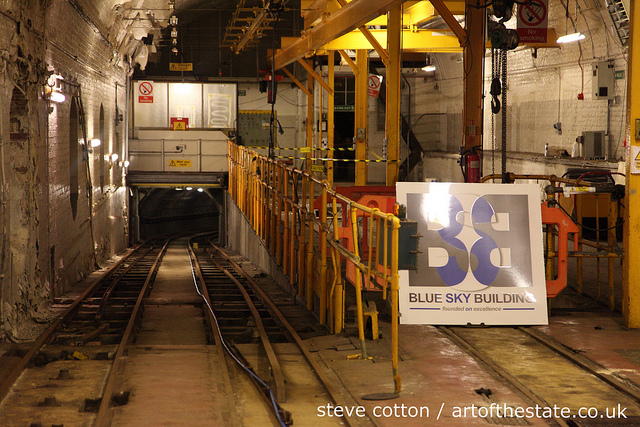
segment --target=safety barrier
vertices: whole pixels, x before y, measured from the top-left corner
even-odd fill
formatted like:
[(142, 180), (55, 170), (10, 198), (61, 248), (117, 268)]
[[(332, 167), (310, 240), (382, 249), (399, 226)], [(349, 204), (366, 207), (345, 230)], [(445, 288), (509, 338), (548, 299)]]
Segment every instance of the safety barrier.
[[(392, 327), (391, 335), (393, 375), (396, 394), (402, 390), (398, 368), (398, 232), (401, 221), (391, 213), (360, 204), (333, 190), (328, 182), (318, 180), (311, 172), (299, 170), (229, 141), (229, 193), (284, 273), (306, 303), (307, 309), (316, 311), (321, 324), (327, 324), (332, 333), (343, 331), (345, 324), (345, 288), (349, 282), (355, 287), (357, 325), (362, 357), (367, 358), (364, 315), (370, 316), (372, 311), (363, 305), (362, 291), (374, 284), (382, 289), (383, 298), (390, 300)], [(347, 226), (338, 222), (340, 215), (348, 217)], [(369, 242), (366, 251), (361, 251), (361, 241)], [(317, 196), (321, 198), (317, 210), (313, 207)]]
[[(622, 294), (622, 285), (620, 280), (616, 288), (615, 267), (615, 259), (624, 259), (624, 252), (619, 246), (617, 233), (621, 225), (620, 215), (624, 192), (621, 186), (616, 186), (611, 178), (609, 183), (595, 182), (589, 179), (599, 176), (611, 176), (613, 172), (603, 171), (586, 172), (575, 179), (571, 179), (549, 175), (523, 175), (507, 174), (506, 178), (510, 183), (519, 180), (548, 181), (550, 185), (546, 186), (547, 200), (543, 206), (555, 207), (563, 211), (575, 224), (577, 232), (574, 240), (575, 250), (570, 251), (566, 246), (562, 247), (561, 232), (549, 223), (546, 227), (545, 250), (547, 284), (554, 280), (556, 267), (559, 273), (563, 267), (562, 263), (563, 257), (575, 258), (575, 287), (578, 294), (588, 293), (597, 300), (603, 302), (612, 310), (616, 310), (616, 294)], [(593, 267), (595, 261), (595, 289), (585, 289), (585, 269)], [(602, 259), (607, 261), (607, 290), (603, 293), (602, 284)], [(482, 183), (493, 179), (502, 180), (502, 175), (483, 176)], [(585, 225), (586, 218), (590, 218), (594, 226)], [(584, 235), (594, 235), (595, 240), (586, 239)], [(559, 200), (555, 195), (564, 193), (564, 199)], [(606, 235), (606, 244), (602, 242)], [(602, 226), (602, 221), (607, 224)]]

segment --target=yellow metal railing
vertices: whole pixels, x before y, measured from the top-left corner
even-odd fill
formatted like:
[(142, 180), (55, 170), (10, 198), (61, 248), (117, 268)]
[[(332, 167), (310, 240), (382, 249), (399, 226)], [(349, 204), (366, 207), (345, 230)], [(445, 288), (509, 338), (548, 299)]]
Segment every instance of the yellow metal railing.
[[(229, 142), (229, 193), (284, 273), (306, 303), (307, 309), (316, 311), (321, 324), (327, 324), (332, 333), (343, 331), (345, 315), (345, 284), (352, 283), (355, 288), (358, 333), (361, 344), (361, 357), (367, 358), (362, 290), (374, 286), (382, 289), (384, 298), (389, 297), (392, 325), (391, 337), (393, 374), (396, 394), (402, 390), (398, 369), (398, 232), (401, 221), (395, 216), (357, 203), (334, 191), (327, 181), (320, 181), (309, 172), (300, 170)], [(360, 246), (366, 243), (369, 247), (365, 253), (360, 253)], [(383, 253), (383, 261), (379, 263), (378, 250)], [(339, 221), (340, 213), (344, 217), (341, 225)], [(315, 202), (320, 196), (320, 203)]]

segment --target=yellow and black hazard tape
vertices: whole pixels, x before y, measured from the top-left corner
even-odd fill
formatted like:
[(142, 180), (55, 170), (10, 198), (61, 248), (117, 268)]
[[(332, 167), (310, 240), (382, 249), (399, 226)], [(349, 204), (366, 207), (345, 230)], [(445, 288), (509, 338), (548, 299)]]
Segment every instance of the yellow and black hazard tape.
[[(311, 152), (311, 150), (336, 151), (355, 151), (355, 149), (351, 147), (347, 148), (325, 148), (303, 147), (274, 147), (274, 150), (287, 150), (300, 151), (304, 153)], [(244, 146), (244, 148), (257, 149), (269, 149), (269, 146)]]
[(279, 156), (274, 156), (275, 158), (289, 160), (297, 160), (295, 159), (303, 160), (322, 161), (345, 162), (355, 162), (378, 163), (385, 163), (389, 161), (384, 160), (372, 159), (373, 160), (365, 159), (351, 159), (329, 158), (310, 158), (310, 159), (303, 157)]

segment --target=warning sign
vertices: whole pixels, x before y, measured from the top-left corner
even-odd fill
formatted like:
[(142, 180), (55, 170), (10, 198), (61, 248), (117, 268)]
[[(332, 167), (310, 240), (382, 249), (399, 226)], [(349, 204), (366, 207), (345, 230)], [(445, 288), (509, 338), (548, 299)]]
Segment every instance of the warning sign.
[(368, 80), (369, 96), (371, 96), (375, 98), (378, 98), (381, 85), (382, 81), (382, 76), (376, 75), (370, 75)]
[(630, 158), (632, 159), (631, 164), (630, 173), (633, 174), (640, 174), (640, 146), (631, 146), (630, 149)]
[(518, 6), (517, 23), (517, 30), (521, 43), (547, 43), (548, 17), (548, 0), (531, 0), (531, 2), (524, 4)]
[(171, 159), (169, 162), (169, 167), (186, 167), (190, 168), (191, 166), (191, 160), (179, 159)]
[(147, 82), (141, 82), (138, 88), (140, 94), (138, 100), (139, 103), (153, 103), (153, 96), (151, 95), (153, 91), (153, 87), (152, 82), (145, 81)]
[(193, 63), (170, 63), (169, 66), (169, 70), (172, 71), (178, 71), (182, 72), (187, 71), (192, 71), (193, 69)]
[(170, 126), (171, 130), (180, 130), (184, 131), (189, 129), (189, 122), (188, 118), (178, 118), (172, 117), (170, 120)]

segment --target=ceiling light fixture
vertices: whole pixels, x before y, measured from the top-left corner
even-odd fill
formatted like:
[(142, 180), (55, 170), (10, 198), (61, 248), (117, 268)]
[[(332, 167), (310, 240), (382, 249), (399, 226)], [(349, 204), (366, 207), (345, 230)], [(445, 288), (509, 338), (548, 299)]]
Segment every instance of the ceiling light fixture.
[(585, 39), (585, 35), (578, 32), (576, 33), (570, 34), (563, 36), (562, 36), (557, 39), (557, 43), (567, 43), (577, 41), (584, 39)]

